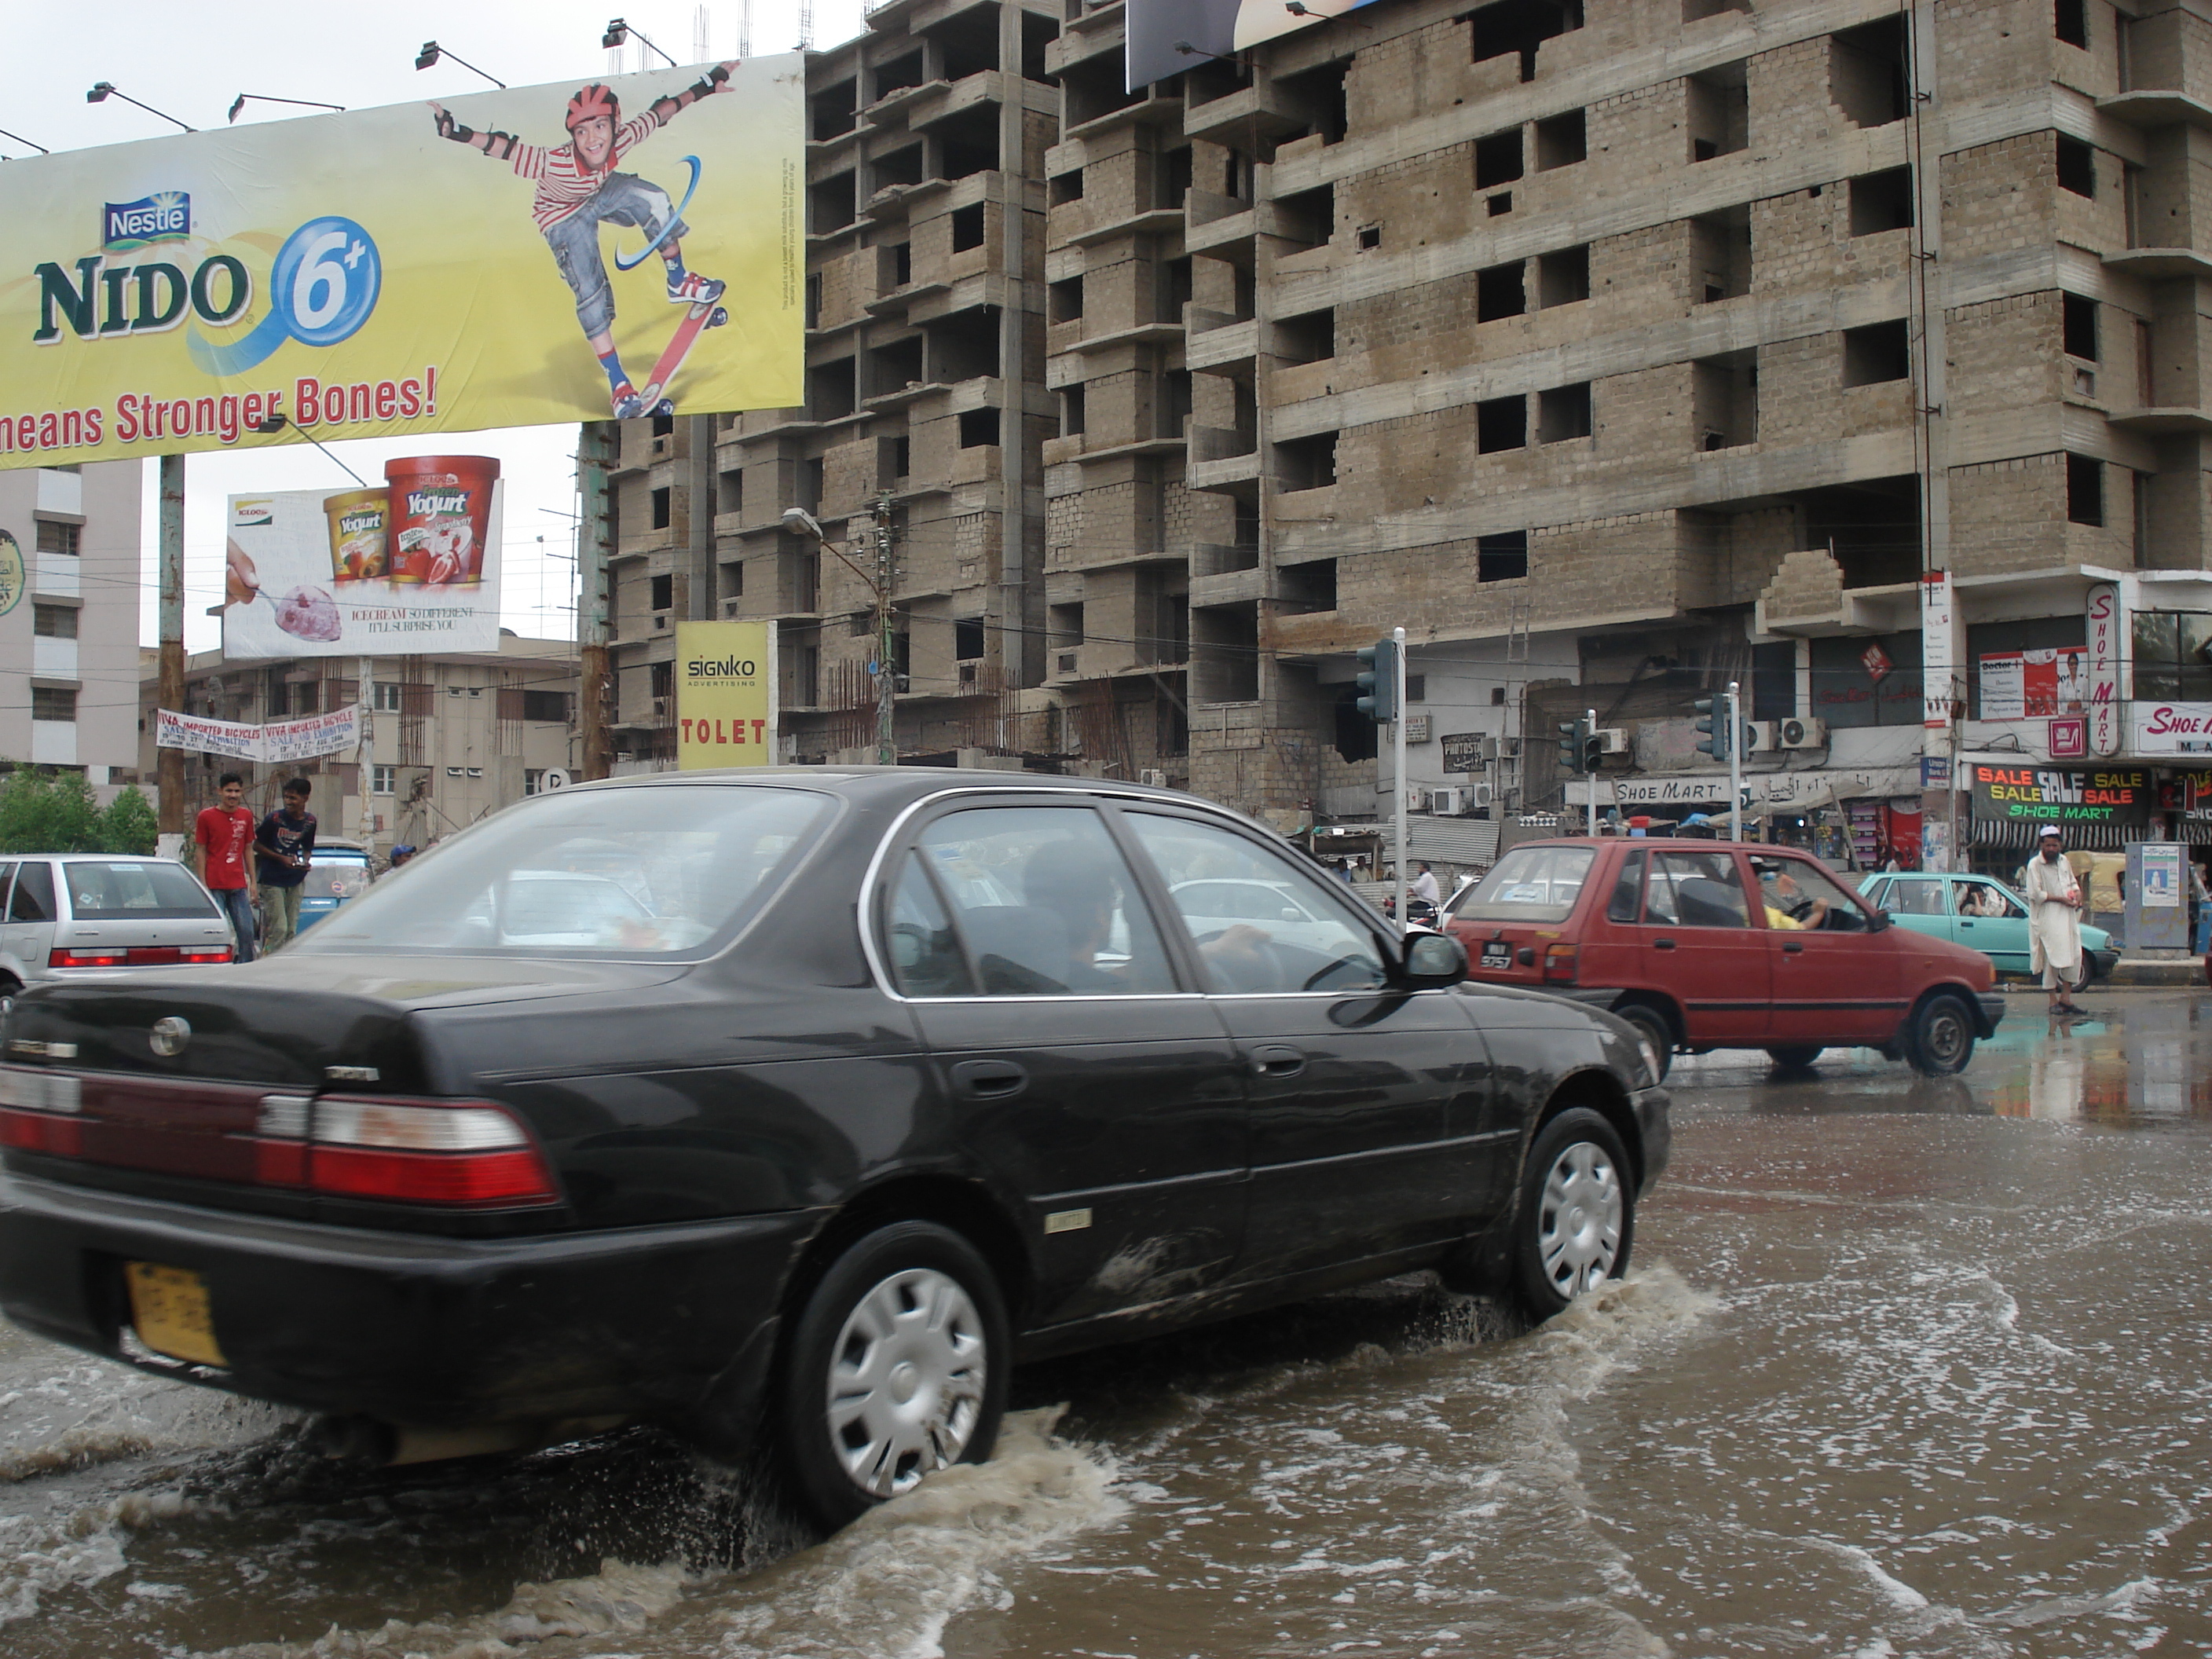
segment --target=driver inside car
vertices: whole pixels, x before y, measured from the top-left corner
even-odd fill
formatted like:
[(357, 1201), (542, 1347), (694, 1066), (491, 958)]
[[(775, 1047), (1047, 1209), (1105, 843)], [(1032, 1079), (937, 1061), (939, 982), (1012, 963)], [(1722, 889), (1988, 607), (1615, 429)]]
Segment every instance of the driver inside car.
[(1817, 930), (1826, 924), (1830, 908), (1827, 901), (1806, 895), (1789, 872), (1763, 864), (1757, 866), (1763, 886), (1765, 921), (1770, 928), (1790, 931)]
[[(1069, 991), (1127, 991), (1130, 964), (1100, 966), (1096, 958), (1107, 948), (1123, 896), (1115, 866), (1093, 848), (1073, 840), (1048, 842), (1030, 855), (1023, 872), (1024, 897), (1028, 906), (1055, 915), (1064, 926), (1069, 950), (1068, 970), (1060, 977)], [(1238, 922), (1198, 945), (1208, 965), (1243, 970), (1249, 975), (1273, 975), (1276, 967), (1264, 951), (1271, 938), (1262, 928)]]

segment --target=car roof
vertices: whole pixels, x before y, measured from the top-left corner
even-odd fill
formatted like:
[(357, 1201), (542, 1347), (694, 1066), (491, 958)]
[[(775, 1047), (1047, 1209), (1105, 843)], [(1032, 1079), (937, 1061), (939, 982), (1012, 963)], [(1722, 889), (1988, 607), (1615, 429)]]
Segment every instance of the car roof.
[(106, 853), (64, 853), (0, 854), (0, 862), (34, 860), (48, 860), (57, 861), (76, 861), (125, 860), (138, 862), (166, 862), (181, 865), (181, 860), (164, 857), (157, 854)]

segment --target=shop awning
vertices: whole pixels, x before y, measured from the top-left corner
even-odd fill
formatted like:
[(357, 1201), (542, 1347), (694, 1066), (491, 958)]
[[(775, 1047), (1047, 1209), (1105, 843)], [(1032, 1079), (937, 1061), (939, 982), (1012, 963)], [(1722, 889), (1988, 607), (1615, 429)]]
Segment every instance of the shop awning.
[[(2066, 847), (2096, 851), (2122, 851), (2128, 841), (2145, 840), (2147, 832), (2141, 825), (2076, 823), (2065, 826), (2064, 841)], [(2032, 849), (2037, 843), (2037, 824), (2029, 819), (2008, 820), (1978, 818), (1973, 820), (1972, 845), (1990, 848)]]

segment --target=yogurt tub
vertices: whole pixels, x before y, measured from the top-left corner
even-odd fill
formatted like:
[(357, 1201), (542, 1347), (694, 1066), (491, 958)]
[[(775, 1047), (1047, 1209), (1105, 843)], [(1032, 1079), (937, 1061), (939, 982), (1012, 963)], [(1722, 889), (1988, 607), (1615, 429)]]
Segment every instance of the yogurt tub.
[(387, 574), (388, 523), (390, 516), (390, 492), (384, 489), (368, 489), (337, 493), (326, 498), (323, 505), (329, 524), (333, 579), (340, 582), (384, 578)]
[(489, 535), (492, 495), (500, 472), (497, 459), (466, 455), (398, 459), (385, 465), (390, 499), (390, 574), (392, 581), (443, 586), (480, 583)]

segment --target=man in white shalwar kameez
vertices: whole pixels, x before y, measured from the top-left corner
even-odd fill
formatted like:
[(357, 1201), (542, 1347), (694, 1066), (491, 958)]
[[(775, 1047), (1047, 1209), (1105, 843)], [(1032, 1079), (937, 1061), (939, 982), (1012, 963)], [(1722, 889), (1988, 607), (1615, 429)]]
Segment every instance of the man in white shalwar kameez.
[(2025, 872), (2025, 893), (2030, 907), (2030, 969), (2039, 975), (2050, 995), (2052, 1013), (2081, 1012), (2067, 995), (2072, 987), (2083, 978), (2080, 917), (2083, 902), (2079, 884), (2062, 853), (2062, 834), (2057, 826), (2046, 825), (2039, 830), (2040, 854), (2029, 860)]

